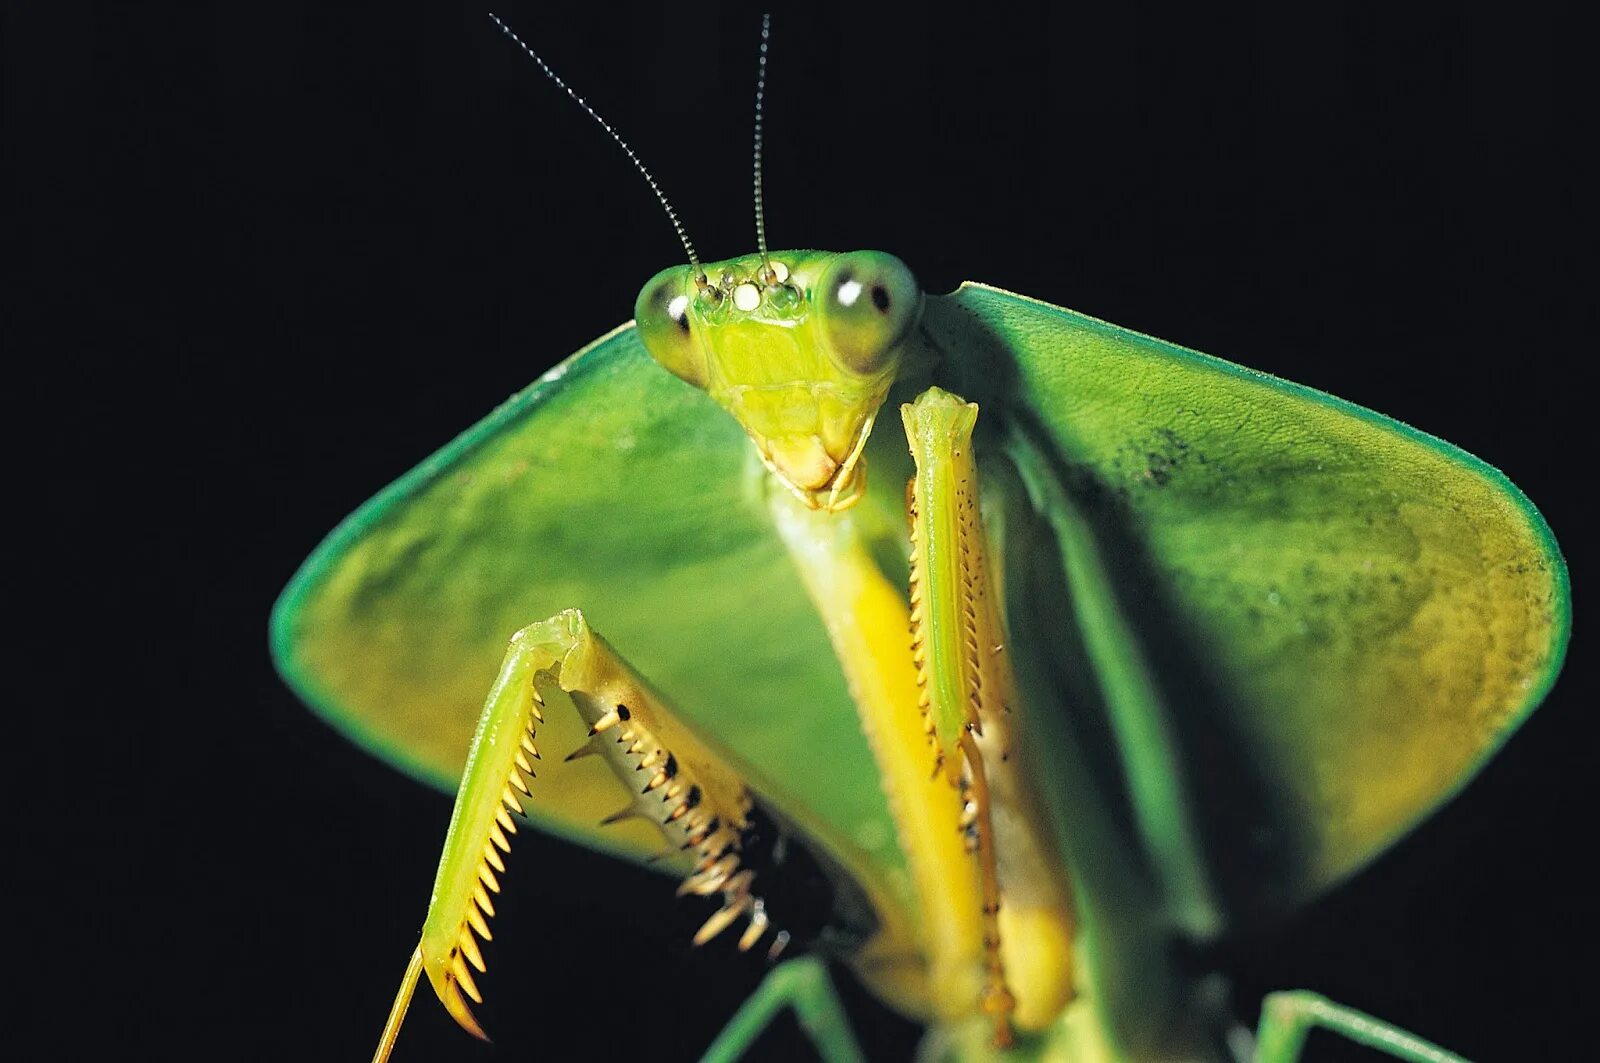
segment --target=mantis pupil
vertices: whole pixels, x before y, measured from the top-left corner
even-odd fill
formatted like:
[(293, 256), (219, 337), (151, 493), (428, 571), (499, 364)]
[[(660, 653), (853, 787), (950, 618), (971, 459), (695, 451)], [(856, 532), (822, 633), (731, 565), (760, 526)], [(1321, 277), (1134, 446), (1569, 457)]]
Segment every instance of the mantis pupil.
[(886, 289), (880, 285), (875, 285), (871, 290), (870, 297), (874, 306), (880, 313), (885, 312), (889, 309), (891, 303), (889, 295)]

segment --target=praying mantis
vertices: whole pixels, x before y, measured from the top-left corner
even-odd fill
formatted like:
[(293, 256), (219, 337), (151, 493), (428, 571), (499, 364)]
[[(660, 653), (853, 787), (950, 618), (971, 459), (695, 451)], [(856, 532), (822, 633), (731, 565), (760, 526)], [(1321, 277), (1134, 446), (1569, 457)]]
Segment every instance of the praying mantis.
[[(820, 534), (815, 532), (796, 533), (790, 528), (789, 532), (782, 531), (782, 522), (800, 522), (800, 520), (811, 520), (810, 513), (813, 509), (820, 514), (826, 514), (828, 519), (836, 523), (845, 520), (868, 520), (863, 514), (870, 514), (873, 499), (865, 495), (859, 503), (848, 507), (851, 499), (845, 491), (835, 492), (835, 488), (847, 487), (851, 490), (868, 491), (881, 490), (886, 487), (891, 487), (894, 482), (894, 475), (886, 472), (896, 468), (896, 460), (903, 466), (906, 462), (906, 456), (902, 455), (896, 456), (885, 441), (886, 429), (894, 426), (895, 416), (886, 416), (883, 420), (889, 423), (878, 423), (877, 430), (870, 438), (858, 432), (852, 436), (850, 431), (845, 431), (846, 437), (862, 442), (862, 447), (875, 447), (875, 450), (866, 450), (867, 466), (878, 473), (867, 475), (864, 485), (855, 485), (847, 475), (822, 479), (822, 484), (829, 488), (826, 498), (817, 498), (813, 495), (808, 498), (794, 498), (805, 512), (790, 512), (773, 509), (766, 519), (771, 520), (771, 525), (779, 528), (779, 538), (785, 535), (791, 535), (800, 540), (806, 540), (806, 536), (813, 537)], [(1005, 391), (1017, 385), (1012, 381), (1004, 381), (999, 374), (987, 379), (984, 370), (992, 370), (1003, 357), (1003, 352), (1008, 351), (1022, 342), (1013, 337), (1009, 344), (999, 328), (991, 328), (985, 336), (982, 330), (974, 331), (973, 335), (966, 335), (958, 323), (950, 323), (949, 319), (942, 325), (932, 325), (938, 318), (939, 312), (936, 307), (945, 306), (947, 314), (960, 304), (960, 296), (956, 296), (953, 307), (950, 301), (940, 304), (930, 298), (930, 306), (923, 308), (923, 321), (906, 324), (907, 335), (921, 327), (926, 331), (930, 330), (937, 331), (941, 328), (945, 330), (938, 334), (943, 336), (962, 335), (971, 342), (964, 347), (959, 342), (953, 346), (962, 347), (963, 351), (973, 351), (985, 355), (967, 369), (975, 379), (967, 379), (963, 376), (963, 385), (954, 390), (962, 394), (963, 399), (978, 399), (979, 408), (990, 410), (1005, 410), (1007, 402), (1014, 402), (1015, 392)], [(791, 274), (796, 280), (791, 287), (798, 291), (811, 291), (827, 287), (826, 276), (839, 266), (835, 259), (813, 258), (795, 253), (776, 253), (776, 255), (764, 255), (757, 259), (743, 258), (726, 264), (726, 269), (731, 272), (731, 282), (724, 285), (711, 285), (723, 294), (717, 297), (724, 300), (729, 304), (733, 304), (734, 309), (745, 309), (739, 306), (739, 288), (748, 286), (757, 288), (758, 301), (754, 306), (761, 307), (770, 306), (770, 299), (766, 293), (767, 288), (783, 288)], [(747, 487), (741, 487), (741, 491), (746, 489), (750, 482), (766, 486), (761, 488), (763, 498), (760, 506), (778, 506), (784, 504), (784, 482), (796, 490), (789, 491), (789, 495), (805, 495), (806, 491), (815, 491), (817, 486), (813, 483), (819, 475), (805, 470), (807, 460), (816, 463), (816, 459), (803, 455), (794, 455), (794, 453), (783, 453), (774, 457), (773, 448), (767, 447), (765, 456), (771, 467), (763, 470), (759, 463), (752, 466), (747, 451), (737, 451), (742, 455), (731, 469), (724, 469), (726, 482), (738, 482)], [(1542, 656), (1541, 668), (1553, 670), (1558, 660), (1558, 648), (1562, 642), (1564, 618), (1561, 610), (1557, 606), (1562, 598), (1560, 591), (1560, 565), (1552, 549), (1548, 549), (1542, 554), (1538, 554), (1539, 564), (1544, 565), (1544, 573), (1550, 582), (1547, 607), (1553, 615), (1548, 617), (1549, 627), (1541, 638), (1547, 648), (1546, 655)], [(1055, 470), (1033, 484), (1030, 492), (1028, 482), (1020, 483), (1011, 489), (1028, 498), (1042, 511), (1060, 512), (1062, 507), (1072, 505), (1072, 499), (1068, 498), (1064, 501), (1060, 498), (1048, 502), (1039, 500), (1045, 498), (1042, 491), (1060, 490), (1065, 487), (1070, 487), (1069, 494), (1083, 487), (1082, 483), (1075, 483), (1069, 469), (1060, 469), (1052, 464), (1047, 456), (1033, 455), (1036, 466), (1033, 472), (1038, 472), (1038, 467)], [(882, 287), (886, 292), (888, 304), (892, 307), (898, 307), (915, 300), (915, 294), (901, 275), (893, 262), (880, 258), (857, 256), (844, 261), (859, 267), (868, 274), (876, 269), (882, 272)], [(1181, 472), (1175, 471), (1179, 463), (1178, 457), (1178, 442), (1187, 442), (1187, 440), (1168, 440), (1175, 451), (1166, 451), (1160, 459), (1150, 459), (1149, 450), (1144, 457), (1150, 460), (1137, 472), (1150, 487), (1167, 488), (1175, 474), (1181, 480)], [(672, 292), (661, 307), (651, 307), (648, 298), (643, 299), (640, 320), (647, 323), (654, 311), (658, 320), (658, 331), (665, 330), (667, 336), (673, 335), (669, 327), (660, 323), (662, 311), (666, 312), (666, 320), (675, 324), (681, 315), (674, 315), (669, 304), (681, 295), (691, 299), (699, 299), (699, 292), (705, 289), (698, 287), (698, 277), (690, 273), (688, 280), (694, 288), (678, 288)], [(1007, 303), (1008, 296), (1004, 296), (1000, 293), (986, 293), (975, 288), (967, 292), (965, 297), (976, 303), (981, 303), (986, 299), (995, 299), (995, 303), (989, 304), (986, 309), (994, 320), (1005, 319), (1006, 309), (995, 309), (995, 307), (1012, 306), (1014, 314), (1036, 314), (1044, 314), (1036, 308), (1026, 309), (1033, 305), (1019, 301), (1015, 303)], [(309, 615), (299, 603), (305, 599), (294, 599), (291, 595), (292, 604), (285, 608), (285, 612), (279, 614), (284, 618), (282, 631), (290, 631), (284, 637), (291, 642), (295, 639), (304, 640), (316, 638), (315, 634), (300, 634), (305, 628), (296, 628), (296, 621)], [(1191, 905), (1186, 901), (1187, 908), (1184, 908), (1184, 914), (1178, 918), (1186, 930), (1202, 937), (1208, 932), (1208, 916), (1205, 903), (1195, 903)], [(934, 727), (939, 748), (946, 760), (946, 764), (955, 764), (959, 761), (954, 739), (950, 733), (950, 728), (948, 724), (945, 728)], [(925, 367), (929, 363), (941, 363), (947, 367), (958, 360), (959, 355), (954, 352), (942, 350), (937, 352), (924, 351), (913, 360), (921, 359), (923, 367), (919, 372), (926, 376), (932, 371)], [(1096, 323), (1081, 323), (1077, 326), (1097, 336), (1122, 336), (1117, 343), (1127, 338), (1114, 330), (1100, 331), (1102, 327)], [(1022, 475), (1022, 480), (1027, 478), (1023, 475), (1020, 468), (1030, 462), (1026, 455), (1027, 451), (1016, 451), (1010, 458), (1017, 467), (1013, 467), (1013, 474)], [(678, 392), (662, 392), (662, 394), (678, 394), (677, 401), (683, 403), (683, 390), (681, 385), (659, 375), (655, 382), (664, 386), (677, 387)], [(302, 664), (291, 664), (288, 670), (304, 685), (310, 685), (306, 678), (307, 674)], [(556, 378), (549, 381), (550, 391), (554, 394), (554, 386), (561, 384), (566, 387), (572, 387), (582, 382), (574, 374), (572, 379), (566, 379), (565, 385), (562, 378)], [(828, 460), (833, 462), (843, 468), (851, 452), (846, 450), (839, 453), (830, 453)], [(727, 434), (722, 436), (718, 445), (730, 457), (734, 454), (733, 442)], [(860, 306), (866, 306), (874, 301), (875, 285), (867, 285), (858, 291), (858, 296), (865, 292), (867, 301)], [(1078, 572), (1071, 581), (1079, 586), (1086, 581), (1093, 581), (1093, 573)], [(627, 640), (622, 639), (609, 630), (610, 637), (615, 637), (620, 652), (625, 656), (629, 655), (630, 651), (626, 644)], [(934, 467), (941, 469), (953, 459), (951, 455), (945, 455), (940, 458), (933, 458)], [(1175, 856), (1176, 864), (1187, 864), (1191, 870), (1204, 861), (1187, 860), (1181, 856)], [(891, 540), (887, 532), (870, 532), (875, 543)], [(829, 600), (823, 598), (813, 606), (826, 617)], [(1307, 402), (1321, 402), (1323, 400), (1303, 392), (1296, 392), (1296, 397)], [(795, 557), (794, 564), (801, 565), (800, 558), (805, 550), (803, 543), (799, 548), (789, 548)], [(1179, 893), (1187, 893), (1192, 901), (1196, 890), (1201, 893), (1206, 891), (1201, 887), (1195, 887), (1194, 891), (1187, 886), (1175, 891)], [(693, 367), (686, 368), (682, 363), (678, 363), (677, 368), (682, 371), (680, 375), (693, 377), (696, 373)], [(883, 512), (891, 512), (895, 508), (878, 499), (877, 507), (881, 517)], [(1546, 681), (1546, 676), (1550, 673), (1542, 670), (1531, 684), (1536, 687)], [(1058, 550), (1065, 561), (1076, 548), (1067, 548), (1067, 546), (1058, 546)], [(879, 346), (892, 349), (900, 344), (904, 336), (895, 336), (893, 343), (884, 343)], [(319, 620), (313, 627), (319, 631), (332, 631), (329, 625)], [(1058, 543), (1064, 538), (1070, 538), (1070, 534), (1059, 528), (1052, 533), (1058, 537)], [(1061, 528), (1067, 527), (1067, 523), (1075, 523), (1080, 529), (1081, 536), (1083, 527), (1089, 526), (1079, 520), (1068, 520)], [(637, 455), (641, 440), (635, 439), (628, 451)], [(438, 573), (440, 580), (460, 575), (462, 573), (452, 573), (447, 571)], [(605, 714), (601, 714), (588, 721), (594, 726), (605, 720)], [(624, 439), (625, 433), (611, 435), (611, 442), (617, 443)], [(874, 660), (888, 660), (888, 655), (884, 653), (874, 653)], [(1132, 668), (1126, 664), (1118, 665), (1114, 663), (1106, 664), (1106, 668)], [(1474, 475), (1483, 475), (1482, 469), (1472, 465), (1470, 472)], [(900, 403), (896, 402), (885, 408), (892, 415)], [(988, 592), (993, 600), (1002, 597), (999, 590)], [(526, 616), (525, 620), (517, 623), (532, 623), (537, 620), (536, 616)], [(837, 287), (832, 288), (836, 299), (842, 297), (842, 290)], [(670, 363), (675, 356), (667, 353), (666, 357), (661, 357), (662, 362)], [(747, 616), (733, 616), (733, 620), (749, 623)], [(1013, 631), (1010, 635), (1020, 640), (1026, 640), (1026, 636)], [(613, 720), (607, 730), (621, 725), (621, 720)], [(500, 631), (494, 637), (504, 640), (508, 632)], [(1013, 441), (1014, 447), (1026, 447), (1026, 440), (1019, 442)], [(1013, 520), (1026, 520), (1026, 514), (1019, 515), (1013, 514)], [(595, 359), (595, 354), (585, 355), (593, 362), (603, 362), (603, 359)], [(1055, 901), (1064, 909), (1071, 901)], [(706, 323), (696, 323), (697, 328), (710, 328)], [(786, 275), (779, 280), (778, 273), (779, 266)], [(285, 652), (285, 661), (293, 660), (289, 652)], [(426, 542), (417, 547), (426, 553)], [(931, 748), (917, 748), (932, 755)], [(1148, 343), (1137, 339), (1131, 339), (1130, 343)], [(1292, 894), (1296, 886), (1284, 887)], [(334, 575), (332, 580), (341, 580), (344, 576)], [(930, 773), (933, 768), (932, 760), (927, 766)], [(646, 286), (646, 296), (650, 295), (651, 288)], [(1102, 675), (1102, 682), (1113, 682)], [(966, 784), (969, 790), (973, 784), (969, 779)], [(973, 549), (992, 549), (991, 545)], [(536, 807), (538, 800), (534, 799), (529, 802)], [(950, 1009), (958, 1010), (958, 1005), (949, 1005)], [(372, 525), (367, 525), (361, 530), (371, 530)], [(406, 565), (411, 565), (411, 561), (401, 558)], [(686, 700), (686, 695), (676, 695), (681, 700)], [(1027, 388), (1021, 394), (1033, 394)], [(771, 491), (775, 482), (779, 491)], [(886, 520), (878, 520), (881, 529)], [(973, 540), (986, 544), (991, 540)], [(838, 548), (843, 555), (847, 552), (845, 548)], [(961, 728), (958, 724), (954, 732), (960, 733)], [(965, 408), (965, 403), (957, 403), (958, 407)], [(581, 359), (573, 365), (584, 365)], [(978, 849), (982, 849), (982, 842), (979, 838)], [(1160, 819), (1160, 815), (1155, 815), (1153, 822)], [(899, 443), (899, 447), (904, 451), (904, 443)], [(395, 576), (395, 572), (385, 571), (391, 576)], [(1136, 540), (1137, 536), (1130, 535), (1130, 540)], [(1141, 616), (1141, 620), (1155, 621)], [(656, 384), (651, 384), (651, 395)], [(350, 544), (348, 539), (341, 549)], [(769, 492), (775, 498), (766, 498)], [(1178, 872), (1178, 879), (1182, 878), (1182, 872)], [(683, 281), (682, 275), (678, 275), (678, 280)], [(893, 561), (887, 566), (893, 569)], [(547, 772), (546, 775), (554, 775), (554, 772)], [(987, 905), (978, 905), (979, 910)], [(1011, 1018), (1006, 1018), (1006, 1023), (1010, 1023)], [(1283, 602), (1272, 602), (1273, 606)], [(979, 419), (986, 415), (979, 413)], [(902, 475), (899, 480), (908, 479)], [(661, 562), (665, 565), (670, 565), (670, 562)], [(932, 346), (942, 346), (938, 342)], [(790, 584), (790, 589), (794, 589), (794, 584)], [(1518, 703), (1518, 708), (1522, 708), (1522, 703)], [(980, 883), (978, 890), (984, 889)], [(1024, 1041), (1026, 1041), (1026, 1031), (1024, 1031)], [(1006, 552), (1006, 556), (1010, 557), (1010, 552)], [(411, 756), (411, 754), (402, 754), (402, 756)], [(961, 784), (963, 780), (954, 780)], [(1173, 807), (1169, 801), (1167, 807)], [(1250, 900), (1259, 900), (1259, 898), (1250, 898)], [(973, 1050), (982, 1050), (975, 1046)], [(1450, 459), (1457, 459), (1452, 454)], [(538, 789), (533, 793), (538, 796)], [(1178, 358), (1183, 356), (1178, 352)], [(1080, 543), (1083, 549), (1088, 549)], [(1160, 805), (1160, 799), (1155, 804)], [(1100, 534), (1107, 535), (1107, 531)], [(497, 579), (505, 576), (496, 576)], [(953, 867), (961, 864), (952, 864)], [(1161, 481), (1166, 477), (1166, 482)], [(933, 314), (930, 320), (929, 314)], [(1042, 380), (1039, 386), (1043, 386)], [(1003, 412), (1001, 416), (1007, 416)], [(725, 425), (722, 431), (726, 431)], [(855, 442), (851, 442), (852, 448)], [(815, 507), (812, 503), (818, 503)], [(554, 719), (550, 724), (554, 725)], [(1004, 934), (1001, 940), (1005, 940)]]

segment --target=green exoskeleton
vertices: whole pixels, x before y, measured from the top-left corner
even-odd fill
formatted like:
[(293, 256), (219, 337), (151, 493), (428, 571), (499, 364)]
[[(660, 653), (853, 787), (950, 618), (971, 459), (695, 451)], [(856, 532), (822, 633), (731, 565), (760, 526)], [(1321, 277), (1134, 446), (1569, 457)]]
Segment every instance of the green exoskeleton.
[[(1449, 445), (1337, 399), (1048, 305), (980, 285), (924, 296), (906, 265), (882, 252), (767, 251), (749, 257), (670, 268), (646, 283), (629, 323), (579, 352), (367, 505), (332, 535), (295, 578), (273, 617), (281, 669), (317, 709), (408, 771), (460, 788), (422, 933), (378, 1052), (390, 1052), (415, 983), (424, 975), (457, 1023), (482, 1036), (471, 1009), (512, 836), (523, 820), (679, 876), (679, 891), (715, 901), (694, 942), (727, 932), (777, 965), (707, 1056), (734, 1059), (779, 1007), (794, 1006), (825, 1058), (859, 1056), (818, 957), (845, 962), (889, 1005), (926, 1021), (929, 1057), (1080, 1060), (1295, 1059), (1311, 1025), (1323, 1025), (1407, 1060), (1457, 1058), (1402, 1031), (1304, 992), (1270, 997), (1254, 1043), (1175, 959), (1178, 950), (1299, 905), (1369, 861), (1463, 783), (1544, 695), (1559, 668), (1570, 622), (1565, 568), (1547, 526), (1505, 477)], [(816, 920), (785, 909), (784, 878), (803, 859), (832, 884), (830, 909)]]

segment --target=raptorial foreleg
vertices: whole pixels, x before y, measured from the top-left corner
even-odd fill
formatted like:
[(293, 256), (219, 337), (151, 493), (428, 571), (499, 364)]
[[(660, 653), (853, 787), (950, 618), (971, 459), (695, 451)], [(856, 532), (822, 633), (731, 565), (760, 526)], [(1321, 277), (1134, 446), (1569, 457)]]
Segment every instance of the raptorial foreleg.
[(1010, 1043), (1013, 1023), (1034, 1030), (1051, 1022), (1073, 994), (1070, 957), (1073, 916), (1061, 866), (1014, 737), (1020, 725), (1004, 627), (981, 512), (972, 436), (979, 408), (935, 387), (901, 409), (917, 471), (907, 490), (912, 542), (911, 615), (913, 651), (926, 727), (936, 747), (936, 768), (962, 789), (964, 827), (980, 868), (987, 976), (980, 1007), (993, 1021), (996, 1044)]
[(389, 1057), (417, 981), (425, 973), (443, 1005), (463, 1028), (482, 1039), (485, 1035), (464, 999), (483, 1002), (472, 971), (486, 970), (478, 940), (489, 940), (493, 903), (523, 800), (531, 796), (537, 726), (543, 722), (547, 695), (561, 690), (589, 728), (589, 743), (567, 759), (587, 754), (602, 756), (629, 793), (629, 804), (608, 818), (642, 817), (656, 826), (685, 876), (678, 892), (717, 898), (722, 902), (694, 937), (695, 945), (707, 941), (742, 918), (748, 921), (738, 945), (747, 950), (771, 933), (769, 952), (775, 958), (789, 938), (772, 926), (751, 869), (743, 865), (743, 841), (754, 799), (740, 776), (685, 727), (576, 610), (569, 610), (515, 633), (480, 718), (460, 784), (423, 929), (375, 1053), (375, 1063)]

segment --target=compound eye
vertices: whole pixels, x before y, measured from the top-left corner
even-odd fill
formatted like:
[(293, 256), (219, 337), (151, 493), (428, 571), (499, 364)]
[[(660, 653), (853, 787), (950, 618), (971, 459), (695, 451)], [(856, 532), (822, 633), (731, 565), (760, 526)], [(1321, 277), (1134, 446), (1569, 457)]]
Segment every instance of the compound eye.
[(641, 291), (636, 301), (635, 316), (641, 339), (651, 357), (666, 369), (691, 385), (704, 389), (707, 377), (706, 356), (698, 334), (700, 327), (691, 308), (697, 289), (691, 268), (679, 266), (663, 271), (650, 280)]
[(815, 297), (823, 335), (835, 361), (848, 370), (868, 376), (881, 373), (896, 362), (901, 344), (921, 316), (922, 293), (908, 267), (895, 256), (873, 250), (838, 255), (820, 278)]

